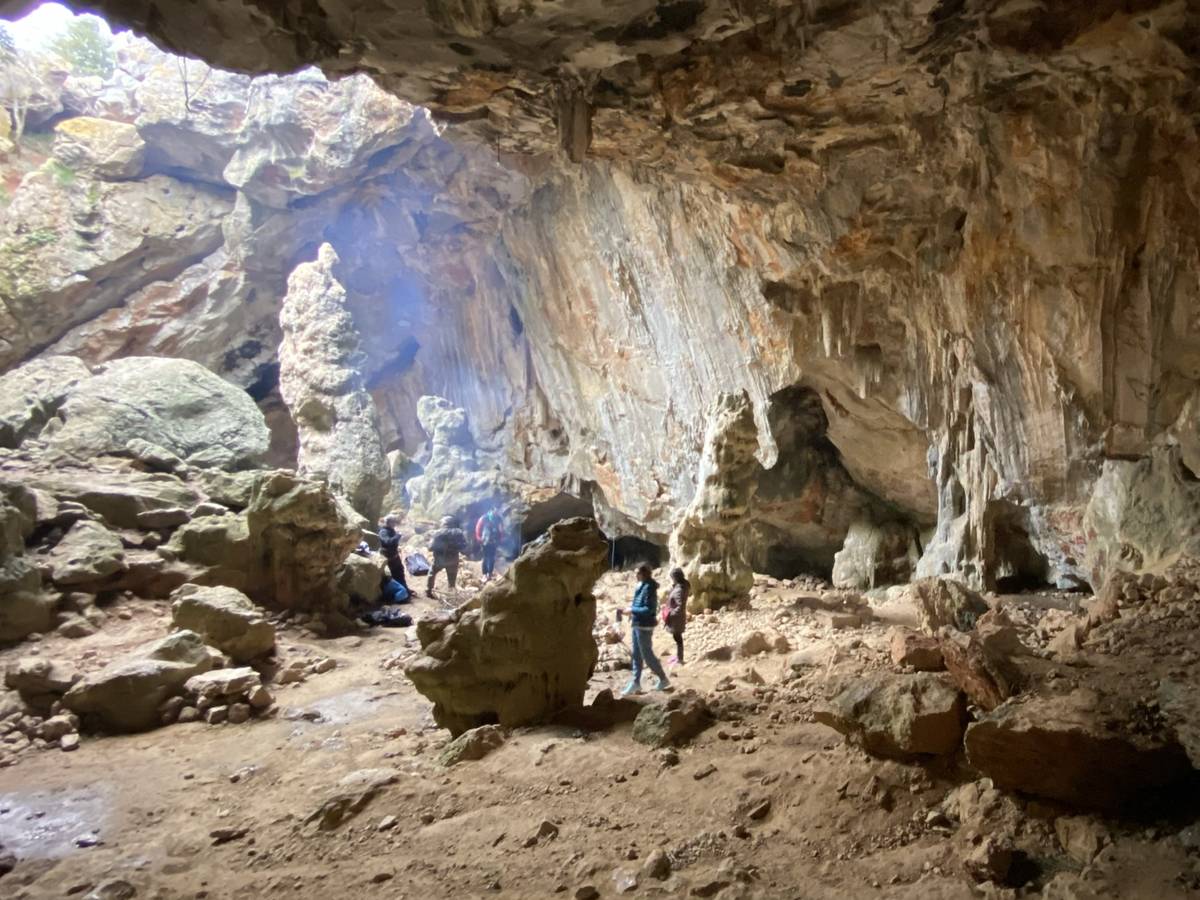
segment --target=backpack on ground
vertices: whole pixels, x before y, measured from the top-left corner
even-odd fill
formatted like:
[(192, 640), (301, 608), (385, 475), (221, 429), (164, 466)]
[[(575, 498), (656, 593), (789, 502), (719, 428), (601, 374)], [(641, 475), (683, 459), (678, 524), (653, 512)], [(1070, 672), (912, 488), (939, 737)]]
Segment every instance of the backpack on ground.
[(414, 553), (405, 557), (405, 566), (409, 575), (416, 577), (428, 575), (430, 568), (430, 564), (427, 558), (421, 553)]
[(360, 617), (363, 622), (369, 625), (387, 627), (410, 627), (413, 622), (412, 617), (395, 606), (390, 606), (380, 609), (372, 610), (365, 613)]

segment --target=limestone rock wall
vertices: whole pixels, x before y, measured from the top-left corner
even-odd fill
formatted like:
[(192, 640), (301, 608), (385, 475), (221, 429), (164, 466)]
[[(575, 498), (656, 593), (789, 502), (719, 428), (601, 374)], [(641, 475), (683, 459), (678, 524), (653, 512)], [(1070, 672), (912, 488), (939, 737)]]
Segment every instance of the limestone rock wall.
[[(287, 76), (252, 78), (177, 59), (130, 35), (117, 35), (115, 72), (109, 78), (45, 75), (45, 115), (31, 113), (24, 141), (0, 155), (0, 209), (0, 371), (40, 353), (77, 355), (92, 365), (128, 355), (185, 356), (248, 390), (277, 421), (279, 314), (288, 274), (326, 242), (343, 258), (338, 271), (355, 325), (364, 338), (364, 374), (383, 411), (387, 443), (413, 453), (425, 439), (416, 418), (416, 399), (432, 390), (470, 407), (483, 435), (501, 426), (528, 386), (525, 352), (505, 310), (492, 318), (473, 315), (471, 275), (446, 265), (477, 232), (494, 232), (499, 209), (524, 190), (526, 176), (501, 169), (493, 157), (450, 145), (424, 111), (382, 90), (364, 75), (333, 82), (314, 69)], [(285, 420), (274, 429), (278, 462), (295, 462)]]
[[(246, 129), (224, 144), (211, 116), (197, 129), (206, 162), (237, 195), (224, 223), (227, 257), (258, 286), (276, 284), (303, 248), (328, 239), (343, 258), (351, 308), (371, 318), (367, 351), (388, 445), (417, 450), (416, 400), (432, 392), (467, 410), (477, 439), (497, 449), (523, 478), (592, 495), (606, 524), (663, 540), (695, 496), (709, 405), (724, 393), (748, 396), (761, 466), (783, 472), (772, 397), (796, 388), (819, 396), (835, 457), (781, 499), (787, 534), (824, 556), (867, 509), (919, 534), (917, 575), (955, 574), (980, 587), (1008, 578), (1097, 584), (1113, 565), (1163, 565), (1195, 526), (1187, 485), (1195, 470), (1195, 399), (1200, 381), (1200, 236), (1194, 4), (1149, 0), (1132, 5), (820, 1), (783, 7), (707, 1), (668, 10), (627, 3), (496, 9), (378, 0), (363, 4), (325, 3), (298, 17), (287, 4), (110, 0), (98, 5), (170, 46), (252, 73), (319, 65), (330, 75), (369, 71), (380, 85), (454, 123), (449, 133), (360, 89), (303, 78), (290, 87), (228, 77), (263, 95), (222, 110)], [(1139, 479), (1106, 475), (1127, 465), (1146, 466), (1175, 447), (1185, 473), (1155, 480), (1157, 505), (1120, 527), (1095, 524), (1097, 488), (1129, 492)], [(260, 375), (271, 361), (257, 336), (230, 352)], [(394, 137), (382, 148), (361, 124), (376, 115)], [(318, 110), (317, 93), (359, 92), (332, 100), (337, 123)], [(294, 128), (267, 115), (290, 105), (300, 114)], [(144, 127), (147, 167), (164, 149)], [(846, 499), (856, 513), (839, 521), (828, 498)], [(311, 161), (287, 145), (287, 135), (321, 158)], [(163, 115), (170, 129), (187, 128), (187, 116)]]

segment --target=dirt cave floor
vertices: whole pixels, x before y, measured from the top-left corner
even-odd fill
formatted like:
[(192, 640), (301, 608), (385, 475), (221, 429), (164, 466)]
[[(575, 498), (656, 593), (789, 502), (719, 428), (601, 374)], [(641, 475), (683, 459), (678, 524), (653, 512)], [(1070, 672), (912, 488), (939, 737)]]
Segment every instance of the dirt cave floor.
[[(1035, 802), (996, 796), (957, 760), (923, 766), (871, 758), (810, 717), (828, 674), (889, 668), (888, 629), (915, 620), (914, 611), (891, 599), (872, 600), (873, 621), (851, 627), (801, 601), (822, 592), (759, 578), (749, 608), (693, 618), (687, 630), (687, 665), (669, 668), (675, 689), (721, 696), (723, 708), (739, 710), (678, 750), (654, 750), (633, 741), (628, 724), (595, 734), (557, 725), (517, 729), (503, 746), (482, 760), (442, 768), (437, 758), (449, 735), (434, 726), (429, 704), (409, 683), (401, 667), (417, 647), (414, 629), (381, 629), (325, 640), (292, 623), (279, 626), (278, 658), (333, 659), (336, 667), (289, 686), (274, 686), (277, 714), (240, 725), (178, 724), (134, 737), (86, 737), (77, 751), (28, 751), (0, 772), (0, 842), (19, 862), (0, 882), (3, 898), (142, 898), (373, 897), (385, 898), (566, 897), (957, 898), (961, 897), (1162, 898), (1192, 896), (1200, 866), (1175, 835), (1179, 824), (1103, 821), (1109, 843), (1085, 866), (1068, 858), (1055, 839), (1052, 811)], [(169, 605), (138, 600), (110, 609), (109, 625), (83, 640), (46, 637), (31, 647), (47, 658), (109, 657), (169, 630)], [(1002, 818), (1022, 836), (1028, 874), (1019, 888), (980, 884), (964, 872), (963, 857)], [(597, 586), (601, 662), (588, 694), (624, 686), (628, 643), (604, 643), (604, 629), (633, 591), (630, 573), (609, 573)], [(318, 811), (365, 770), (388, 770), (382, 789), (353, 796), (339, 826), (322, 831)], [(707, 660), (757, 630), (788, 642), (747, 659)], [(1076, 602), (1063, 595), (1025, 595), (1000, 600), (1052, 614)], [(659, 628), (654, 644), (666, 663), (675, 651), (670, 636)], [(451, 601), (421, 598), (413, 605), (414, 616)], [(32, 651), (29, 644), (0, 654), (0, 667)], [(472, 569), (457, 597), (466, 600), (479, 583)]]

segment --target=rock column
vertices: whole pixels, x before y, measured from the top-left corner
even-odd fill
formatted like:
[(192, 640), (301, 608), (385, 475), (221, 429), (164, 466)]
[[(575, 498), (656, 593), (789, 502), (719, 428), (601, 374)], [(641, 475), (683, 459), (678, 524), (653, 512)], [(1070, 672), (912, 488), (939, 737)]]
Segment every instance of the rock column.
[(332, 274), (339, 257), (329, 244), (322, 244), (315, 262), (300, 264), (291, 274), (279, 318), (284, 337), (279, 349), (281, 393), (299, 430), (299, 473), (323, 479), (359, 513), (374, 522), (389, 486), (389, 469), (383, 450), (378, 414), (362, 375), (360, 341), (346, 306), (346, 291)]
[(684, 570), (692, 585), (692, 605), (697, 608), (718, 608), (747, 595), (753, 583), (753, 573), (739, 540), (739, 533), (744, 530), (760, 467), (755, 455), (758, 447), (757, 430), (749, 397), (744, 393), (722, 395), (711, 412), (700, 463), (697, 492), (670, 538), (671, 556)]

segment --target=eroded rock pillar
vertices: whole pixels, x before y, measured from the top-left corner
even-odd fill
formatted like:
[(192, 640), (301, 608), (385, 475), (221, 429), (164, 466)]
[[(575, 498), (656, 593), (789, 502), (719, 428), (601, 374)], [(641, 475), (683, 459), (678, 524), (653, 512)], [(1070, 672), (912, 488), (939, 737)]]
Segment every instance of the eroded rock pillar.
[(422, 653), (406, 670), (417, 689), (434, 702), (434, 720), (456, 735), (476, 726), (498, 723), (510, 728), (545, 720), (561, 710), (580, 705), (599, 653), (592, 635), (596, 603), (592, 589), (608, 558), (607, 544), (593, 520), (578, 518), (554, 524), (543, 538), (530, 544), (501, 580), (488, 585), (476, 598), (448, 615), (423, 619), (417, 624)]
[(288, 279), (288, 290), (279, 315), (284, 337), (280, 347), (280, 390), (299, 431), (298, 469), (301, 474), (323, 479), (360, 514), (374, 522), (389, 487), (390, 473), (383, 448), (378, 414), (362, 375), (360, 340), (346, 305), (346, 292), (332, 273), (339, 259), (331, 245), (322, 244), (316, 261), (297, 266)]
[(671, 558), (683, 568), (692, 585), (691, 605), (695, 608), (718, 608), (746, 596), (753, 584), (753, 573), (741, 543), (760, 467), (755, 455), (758, 448), (757, 430), (749, 397), (744, 393), (721, 395), (711, 410), (698, 472), (697, 491), (670, 539)]

